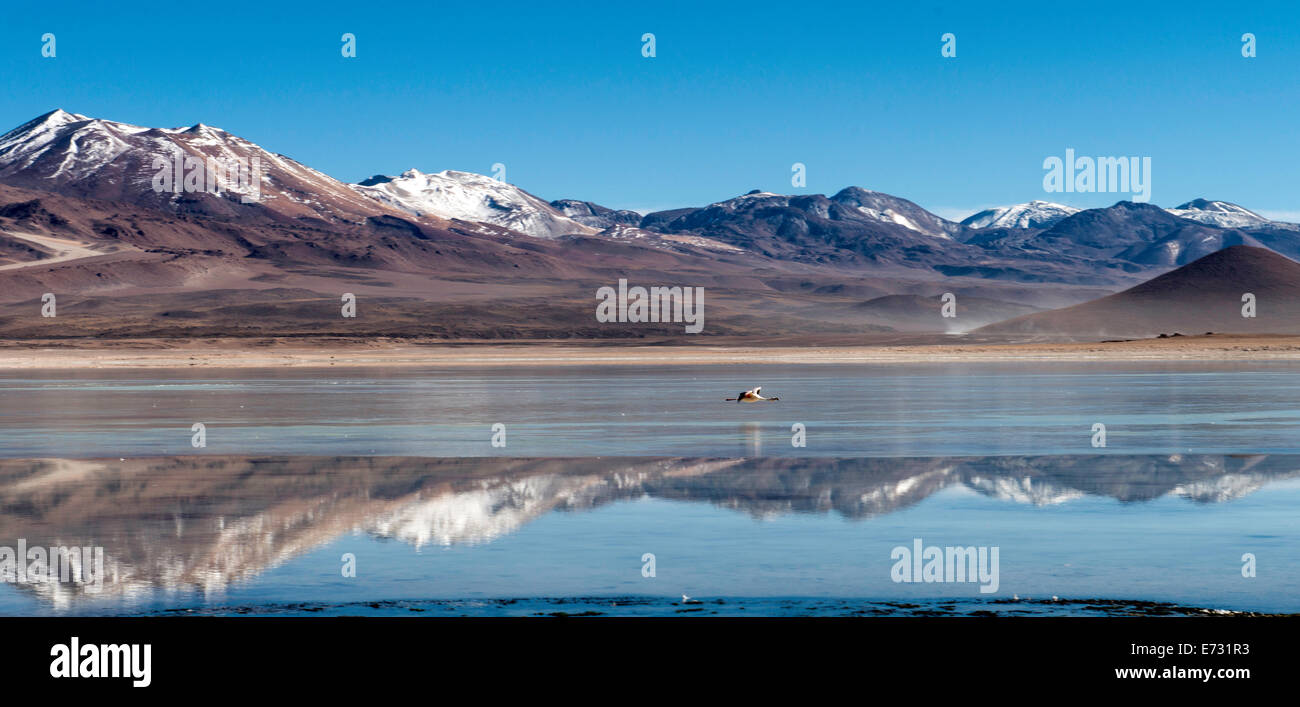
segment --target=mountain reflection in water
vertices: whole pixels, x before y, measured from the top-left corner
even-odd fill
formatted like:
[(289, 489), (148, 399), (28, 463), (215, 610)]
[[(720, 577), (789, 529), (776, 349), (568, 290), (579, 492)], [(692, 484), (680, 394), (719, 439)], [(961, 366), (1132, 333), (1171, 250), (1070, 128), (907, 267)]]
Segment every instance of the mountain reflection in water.
[[(1062, 504), (1091, 494), (1134, 504), (1173, 494), (1197, 503), (1220, 503), (1244, 496), (1271, 482), (1300, 476), (1300, 455), (1126, 456), (1108, 454), (1084, 456), (819, 459), (585, 458), (242, 457), (192, 456), (123, 460), (2, 460), (0, 468), (0, 546), (25, 539), (27, 546), (103, 546), (105, 555), (104, 595), (135, 595), (155, 590), (213, 592), (249, 579), (346, 534), (358, 532), (424, 547), (489, 543), (552, 511), (582, 510), (643, 497), (712, 504), (763, 519), (794, 513), (836, 513), (851, 519), (865, 519), (905, 509), (942, 490), (958, 485), (990, 497), (1039, 506)], [(19, 586), (57, 607), (71, 604), (85, 591), (78, 583), (36, 583)]]

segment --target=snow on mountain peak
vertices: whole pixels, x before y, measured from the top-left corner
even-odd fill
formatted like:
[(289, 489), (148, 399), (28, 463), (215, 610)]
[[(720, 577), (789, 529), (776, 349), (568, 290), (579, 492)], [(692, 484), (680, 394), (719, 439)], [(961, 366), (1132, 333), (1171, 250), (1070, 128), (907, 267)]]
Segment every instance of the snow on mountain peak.
[(34, 122), (61, 124), (91, 120), (89, 117), (79, 114), (71, 113), (59, 108), (48, 113), (38, 117)]
[(1046, 228), (1073, 214), (1077, 213), (1080, 209), (1056, 203), (1040, 200), (1033, 200), (1026, 203), (988, 209), (975, 214), (962, 221), (962, 225), (972, 228)]
[(711, 204), (708, 209), (720, 208), (730, 212), (773, 207), (788, 207), (792, 205), (826, 219), (832, 204), (838, 204), (842, 209), (841, 213), (850, 220), (865, 221), (879, 221), (901, 226), (915, 232), (935, 238), (950, 239), (958, 229), (956, 225), (933, 214), (905, 199), (856, 187), (848, 187), (828, 199), (821, 195), (784, 195), (755, 190), (737, 197)]
[(449, 220), (455, 219), (494, 224), (536, 237), (553, 238), (569, 234), (594, 234), (599, 230), (574, 221), (546, 202), (517, 187), (482, 174), (452, 170), (427, 174), (411, 168), (392, 178), (373, 177), (360, 184), (352, 185), (354, 189), (378, 201), (404, 210), (417, 216), (431, 216)]
[(875, 220), (896, 224), (927, 236), (951, 240), (955, 232), (959, 230), (957, 225), (933, 214), (909, 200), (887, 194), (858, 187), (847, 187), (831, 197), (832, 201), (844, 206), (855, 209), (862, 215)]
[(1226, 228), (1247, 227), (1270, 223), (1269, 220), (1243, 207), (1229, 202), (1209, 200), (1199, 198), (1167, 210), (1171, 214), (1199, 222)]
[(642, 220), (641, 214), (636, 211), (611, 209), (591, 202), (572, 199), (561, 199), (550, 202), (550, 205), (564, 215), (582, 224), (603, 230), (618, 226), (625, 227), (638, 227)]
[[(376, 214), (398, 215), (403, 212), (376, 203), (338, 181), (282, 155), (272, 153), (251, 142), (203, 123), (173, 128), (153, 128), (91, 117), (55, 109), (0, 136), (0, 179), (14, 186), (61, 191), (79, 196), (230, 216), (232, 199), (241, 208), (252, 208), (240, 198), (256, 192), (255, 202), (265, 212), (295, 218), (310, 217), (353, 222)], [(209, 192), (211, 180), (203, 179), (197, 202), (189, 189), (159, 189), (153, 184), (161, 169), (155, 162), (158, 158), (186, 158), (182, 170), (187, 175), (211, 164), (243, 165), (250, 179), (258, 179), (258, 190), (229, 178), (214, 192)], [(171, 183), (181, 184), (179, 175)]]

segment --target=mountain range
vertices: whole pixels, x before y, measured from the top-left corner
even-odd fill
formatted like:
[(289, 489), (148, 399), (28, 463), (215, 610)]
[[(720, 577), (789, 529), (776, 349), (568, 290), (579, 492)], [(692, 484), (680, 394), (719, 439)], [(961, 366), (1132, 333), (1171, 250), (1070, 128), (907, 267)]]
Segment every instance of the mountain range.
[[(152, 129), (55, 110), (0, 135), (0, 302), (32, 305), (47, 291), (61, 295), (59, 321), (43, 321), (7, 308), (0, 322), (9, 337), (189, 335), (300, 333), (491, 338), (609, 338), (670, 336), (673, 326), (601, 325), (591, 316), (594, 290), (622, 279), (710, 288), (710, 335), (957, 332), (1104, 297), (1233, 246), (1261, 248), (1300, 259), (1300, 226), (1273, 221), (1228, 202), (1197, 199), (1170, 209), (1125, 200), (1106, 208), (1081, 210), (1043, 200), (982, 211), (960, 222), (949, 221), (904, 198), (852, 186), (833, 194), (782, 195), (758, 190), (716, 203), (642, 214), (575, 198), (545, 199), (493, 177), (455, 170), (379, 175), (351, 185), (211, 125)], [(194, 167), (253, 164), (243, 182), (191, 178)], [(939, 294), (955, 292), (964, 312), (982, 316), (932, 324)], [(335, 303), (344, 291), (366, 303), (356, 321), (340, 321)]]

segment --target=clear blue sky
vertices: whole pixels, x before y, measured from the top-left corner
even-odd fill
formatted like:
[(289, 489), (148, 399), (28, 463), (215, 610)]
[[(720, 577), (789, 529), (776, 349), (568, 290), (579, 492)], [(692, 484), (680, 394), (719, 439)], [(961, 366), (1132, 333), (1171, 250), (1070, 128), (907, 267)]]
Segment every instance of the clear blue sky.
[[(10, 3), (0, 33), (0, 132), (55, 108), (149, 126), (216, 125), (349, 182), (414, 167), (427, 172), (448, 168), (488, 173), (495, 162), (505, 163), (509, 180), (546, 199), (569, 197), (642, 210), (709, 203), (753, 189), (830, 194), (851, 184), (904, 196), (949, 217), (985, 206), (1045, 198), (1084, 207), (1106, 205), (1125, 197), (1112, 194), (1045, 194), (1042, 161), (1071, 147), (1081, 155), (1151, 156), (1154, 202), (1168, 207), (1199, 196), (1234, 201), (1259, 211), (1300, 213), (1300, 5), (1287, 2), (981, 2), (709, 3), (319, 2), (287, 3), (231, 1), (139, 8), (119, 3)], [(40, 57), (40, 37), (47, 31), (57, 35), (57, 59)], [(790, 187), (790, 165), (807, 164), (807, 189)], [(940, 35), (957, 35), (957, 58), (940, 58)], [(343, 32), (357, 35), (357, 59), (339, 55)], [(1242, 59), (1240, 36), (1255, 33), (1258, 57)], [(641, 35), (655, 33), (657, 57), (641, 57)]]

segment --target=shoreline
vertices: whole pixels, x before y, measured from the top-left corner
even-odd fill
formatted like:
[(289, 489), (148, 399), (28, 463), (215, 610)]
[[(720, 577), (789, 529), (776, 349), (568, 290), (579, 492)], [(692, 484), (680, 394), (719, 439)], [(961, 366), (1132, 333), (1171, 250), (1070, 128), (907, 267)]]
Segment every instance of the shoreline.
[(969, 343), (822, 345), (683, 345), (536, 343), (367, 341), (221, 340), (175, 342), (167, 340), (75, 341), (0, 341), (0, 371), (71, 369), (292, 368), (362, 367), (442, 367), (598, 365), (700, 365), (964, 363), (1022, 362), (1261, 361), (1300, 360), (1300, 335), (1233, 335), (1228, 334), (1082, 343)]
[(701, 616), (746, 617), (981, 617), (1004, 616), (1037, 617), (1243, 617), (1298, 616), (1290, 613), (1218, 608), (1158, 600), (1106, 598), (1059, 598), (1043, 599), (995, 597), (973, 597), (870, 599), (827, 597), (724, 596), (680, 601), (670, 597), (635, 595), (606, 596), (377, 600), (332, 603), (318, 601), (232, 605), (161, 607), (136, 613), (145, 616), (463, 616), (523, 618)]

